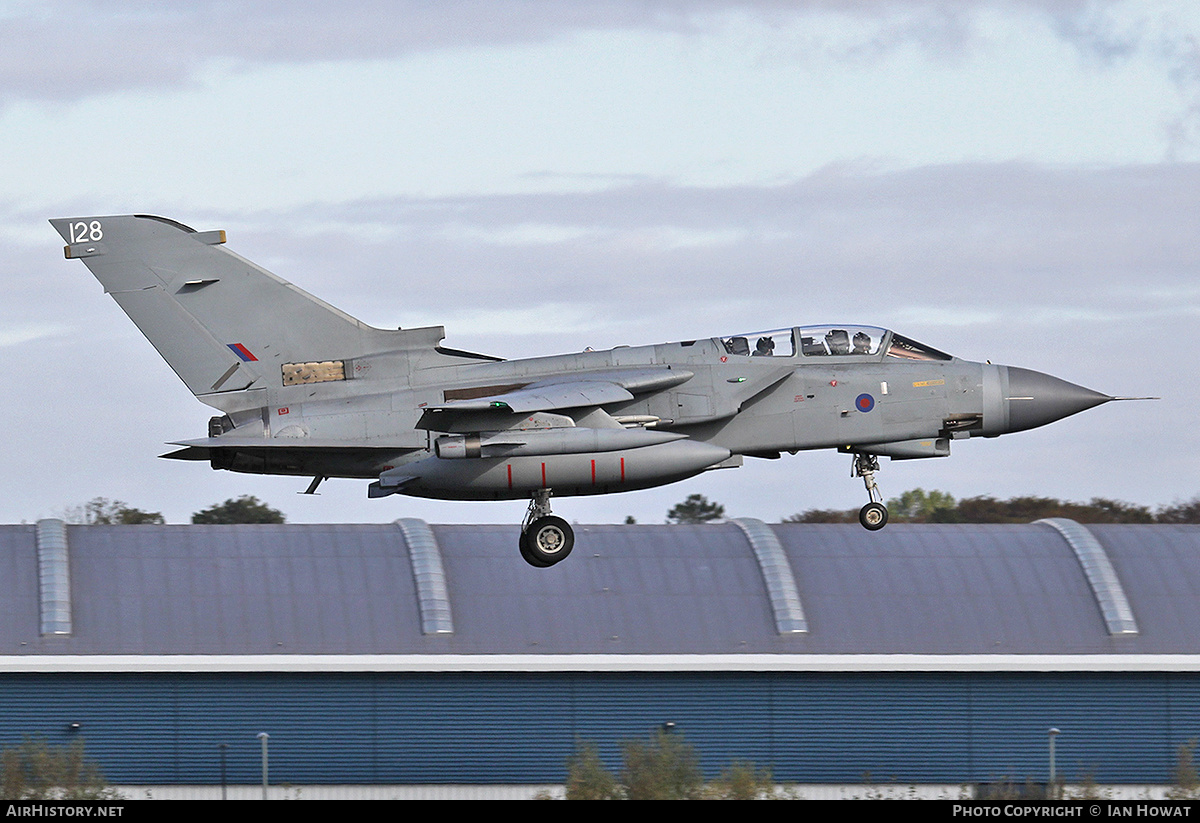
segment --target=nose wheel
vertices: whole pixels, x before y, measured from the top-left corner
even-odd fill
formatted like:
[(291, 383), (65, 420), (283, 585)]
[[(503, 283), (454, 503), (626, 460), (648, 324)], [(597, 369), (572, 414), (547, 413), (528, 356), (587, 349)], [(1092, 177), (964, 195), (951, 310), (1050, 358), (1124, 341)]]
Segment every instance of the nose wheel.
[(870, 502), (860, 509), (859, 516), (860, 524), (865, 528), (873, 531), (881, 529), (887, 524), (888, 518), (888, 510), (882, 503), (876, 502)]
[(875, 531), (884, 528), (888, 521), (888, 511), (882, 500), (882, 496), (874, 479), (874, 473), (879, 470), (877, 455), (855, 453), (853, 459), (852, 476), (862, 477), (870, 500), (859, 512), (859, 520), (861, 525), (868, 530)]
[(549, 503), (550, 489), (542, 489), (533, 494), (527, 514), (523, 523), (519, 543), (520, 554), (532, 567), (545, 568), (560, 562), (570, 554), (574, 544), (574, 535), (571, 526), (563, 519), (552, 514)]

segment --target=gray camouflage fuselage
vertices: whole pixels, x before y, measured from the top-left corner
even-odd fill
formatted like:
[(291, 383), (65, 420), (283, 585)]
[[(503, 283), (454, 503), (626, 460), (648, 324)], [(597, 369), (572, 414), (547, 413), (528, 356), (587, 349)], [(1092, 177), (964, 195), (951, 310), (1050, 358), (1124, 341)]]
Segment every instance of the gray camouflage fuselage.
[[(778, 458), (782, 452), (834, 448), (906, 459), (949, 455), (950, 440), (1020, 431), (1103, 402), (1107, 397), (1027, 370), (961, 360), (917, 361), (888, 357), (886, 345), (875, 355), (803, 355), (758, 357), (727, 354), (719, 338), (530, 359), (430, 365), (413, 369), (405, 389), (322, 400), (306, 396), (305, 387), (281, 388), (278, 403), (235, 431), (262, 438), (298, 437), (297, 449), (242, 450), (213, 456), (214, 466), (242, 472), (370, 478), (409, 478), (397, 491), (407, 495), (453, 499), (521, 499), (537, 488), (553, 488), (556, 496), (587, 495), (639, 489), (675, 482), (712, 468), (740, 465), (740, 457)], [(592, 382), (597, 379), (633, 385), (633, 398), (579, 406), (553, 405), (554, 421), (500, 407), (455, 414), (455, 395), (480, 394), (488, 398), (548, 381)], [(573, 427), (604, 433), (677, 434), (671, 441), (613, 443), (611, 448), (571, 448), (550, 439)], [(405, 450), (372, 449), (356, 456), (339, 449), (304, 450), (302, 443), (355, 440), (365, 447), (376, 441), (408, 445)], [(480, 439), (479, 450), (450, 456), (436, 446), (449, 435)], [(355, 362), (355, 367), (370, 374), (372, 357)], [(869, 395), (872, 408), (858, 408), (857, 400)], [(1045, 382), (1038, 396), (1033, 397), (1031, 384)], [(627, 420), (649, 421), (627, 429)]]

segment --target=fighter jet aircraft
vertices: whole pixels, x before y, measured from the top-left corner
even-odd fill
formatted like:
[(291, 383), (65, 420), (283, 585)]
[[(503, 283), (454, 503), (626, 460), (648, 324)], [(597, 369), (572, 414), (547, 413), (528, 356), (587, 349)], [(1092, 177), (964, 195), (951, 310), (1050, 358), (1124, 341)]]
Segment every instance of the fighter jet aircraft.
[(802, 450), (835, 449), (848, 455), (869, 496), (858, 519), (870, 531), (885, 527), (889, 516), (874, 478), (881, 455), (896, 460), (948, 456), (952, 440), (999, 435), (1038, 427), (1116, 398), (1035, 371), (960, 359), (887, 329), (849, 324), (811, 325), (514, 361), (442, 347), (444, 327), (387, 330), (370, 327), (226, 249), (224, 231), (199, 231), (160, 216), (133, 215), (50, 220), (66, 243), (65, 256), (82, 260), (199, 400), (219, 410), (203, 438), (173, 443), (183, 448), (163, 457), (208, 461), (215, 470), (312, 477), (309, 494), (328, 477), (370, 478), (369, 497), (401, 495), (460, 500), (531, 499), (518, 542), (521, 555), (534, 567), (550, 567), (570, 554), (575, 540), (569, 523), (551, 513), (550, 497), (621, 492), (670, 484), (709, 470), (741, 466), (745, 457), (771, 459)]

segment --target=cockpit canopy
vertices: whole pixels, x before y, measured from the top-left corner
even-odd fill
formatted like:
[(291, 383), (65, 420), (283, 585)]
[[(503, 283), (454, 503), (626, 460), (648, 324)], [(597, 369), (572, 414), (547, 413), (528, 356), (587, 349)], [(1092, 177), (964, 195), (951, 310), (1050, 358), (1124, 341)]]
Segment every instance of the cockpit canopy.
[(886, 330), (873, 327), (823, 326), (806, 326), (798, 329), (801, 351), (806, 356), (877, 355), (887, 334)]
[(733, 355), (754, 356), (772, 356), (791, 357), (795, 355), (794, 329), (782, 329), (721, 338), (721, 342), (726, 352)]
[(907, 360), (942, 361), (953, 360), (952, 356), (889, 330), (868, 326), (829, 325), (825, 326), (806, 326), (789, 329), (780, 329), (718, 338), (727, 354), (752, 357), (793, 357), (799, 354), (805, 358), (855, 356), (873, 358), (882, 355)]

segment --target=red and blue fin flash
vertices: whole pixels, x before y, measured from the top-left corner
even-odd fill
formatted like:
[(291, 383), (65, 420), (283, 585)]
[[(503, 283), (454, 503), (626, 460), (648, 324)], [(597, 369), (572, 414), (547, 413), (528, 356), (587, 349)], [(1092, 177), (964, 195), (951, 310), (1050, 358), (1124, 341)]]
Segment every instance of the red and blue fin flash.
[(232, 343), (226, 345), (244, 362), (257, 362), (257, 358), (241, 343)]

